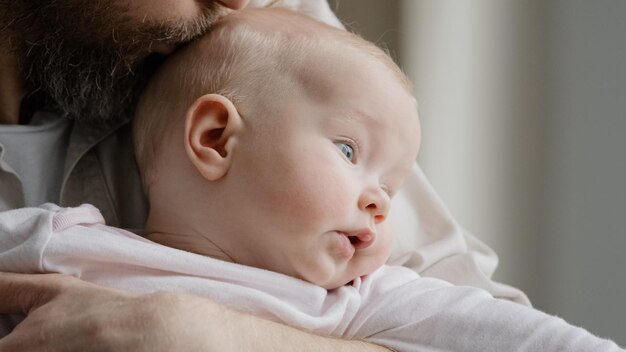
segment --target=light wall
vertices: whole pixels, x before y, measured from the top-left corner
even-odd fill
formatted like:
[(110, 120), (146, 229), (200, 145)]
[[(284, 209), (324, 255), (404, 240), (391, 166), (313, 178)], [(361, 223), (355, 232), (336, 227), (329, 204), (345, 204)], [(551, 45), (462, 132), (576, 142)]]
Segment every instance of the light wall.
[(491, 0), (460, 1), (454, 0), (406, 1), (401, 12), (402, 43), (404, 50), (401, 63), (415, 84), (423, 126), (423, 143), (419, 161), (434, 186), (461, 223), (490, 245), (500, 254), (502, 261), (496, 278), (522, 288), (531, 298), (537, 295), (538, 283), (533, 273), (538, 272), (539, 261), (535, 252), (541, 212), (537, 205), (542, 198), (540, 167), (544, 163), (541, 107), (543, 96), (542, 73), (544, 69), (540, 37), (543, 31), (541, 21), (527, 21), (540, 17), (541, 9), (530, 2)]
[(339, 15), (366, 38), (387, 46), (414, 82), (423, 126), (423, 144), (419, 161), (433, 185), (460, 222), (495, 249), (501, 259), (496, 279), (524, 289), (537, 308), (558, 315), (575, 324), (625, 345), (626, 289), (626, 39), (626, 1), (520, 0), (341, 0), (331, 2)]

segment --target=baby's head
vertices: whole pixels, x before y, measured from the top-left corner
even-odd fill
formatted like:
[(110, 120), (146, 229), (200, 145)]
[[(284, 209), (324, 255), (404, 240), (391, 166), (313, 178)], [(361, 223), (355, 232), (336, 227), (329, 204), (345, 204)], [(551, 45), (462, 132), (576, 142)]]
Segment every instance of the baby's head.
[(180, 248), (294, 276), (330, 289), (372, 272), (385, 262), (391, 251), (392, 233), (383, 230), (392, 197), (401, 185), (416, 157), (420, 138), (420, 130), (415, 101), (406, 78), (387, 55), (373, 45), (353, 35), (285, 10), (265, 9), (242, 11), (225, 17), (210, 33), (175, 54), (157, 73), (147, 88), (139, 104), (134, 129), (137, 156), (151, 207), (147, 230), (159, 233), (160, 242)]

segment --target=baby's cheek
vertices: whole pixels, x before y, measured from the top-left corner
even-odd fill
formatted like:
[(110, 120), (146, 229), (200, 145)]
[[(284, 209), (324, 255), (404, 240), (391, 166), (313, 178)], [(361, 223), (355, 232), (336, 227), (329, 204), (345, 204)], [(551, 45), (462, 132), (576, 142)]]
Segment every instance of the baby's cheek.
[(346, 196), (346, 190), (341, 187), (338, 181), (322, 173), (312, 173), (301, 176), (298, 187), (295, 187), (288, 196), (290, 199), (287, 211), (299, 219), (322, 224), (332, 221), (334, 225), (338, 225), (345, 221), (342, 217), (346, 216), (345, 213), (350, 206), (349, 201)]
[[(311, 192), (302, 192), (289, 210), (294, 218), (302, 222), (299, 226), (311, 227), (310, 230), (316, 229), (317, 230), (337, 230), (340, 225), (346, 221), (342, 219), (342, 209), (341, 202), (334, 202), (337, 197), (332, 194), (319, 189), (312, 189)], [(330, 226), (334, 228), (324, 228)]]
[(390, 252), (394, 241), (395, 233), (394, 235), (395, 230), (394, 230), (392, 222), (387, 220), (381, 223), (377, 224), (377, 231), (380, 236), (382, 241), (386, 247), (386, 248)]
[(376, 252), (375, 256), (376, 256), (378, 262), (382, 264), (387, 261), (391, 254), (393, 248), (394, 238), (394, 233), (393, 226), (390, 221), (385, 221), (377, 225), (377, 233), (378, 237), (375, 250)]

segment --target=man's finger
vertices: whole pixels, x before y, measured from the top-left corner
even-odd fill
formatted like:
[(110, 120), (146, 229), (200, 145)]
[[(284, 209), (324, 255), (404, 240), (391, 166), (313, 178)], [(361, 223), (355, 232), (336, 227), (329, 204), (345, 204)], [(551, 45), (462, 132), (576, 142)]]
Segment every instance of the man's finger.
[(62, 280), (61, 275), (55, 274), (20, 274), (0, 272), (0, 314), (17, 314), (26, 315), (33, 310), (53, 299), (59, 292), (59, 283), (55, 279)]
[(0, 352), (26, 351), (37, 351), (34, 347), (34, 341), (31, 339), (25, 339), (20, 335), (14, 332), (0, 339)]

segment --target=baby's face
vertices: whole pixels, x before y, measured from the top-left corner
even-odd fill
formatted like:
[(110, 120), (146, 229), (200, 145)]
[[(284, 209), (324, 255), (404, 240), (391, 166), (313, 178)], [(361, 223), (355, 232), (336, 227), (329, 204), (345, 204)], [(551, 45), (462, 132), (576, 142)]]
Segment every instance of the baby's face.
[[(309, 65), (308, 73), (293, 80), (291, 89), (274, 93), (266, 100), (262, 116), (254, 116), (267, 121), (242, 137), (229, 174), (239, 181), (235, 197), (242, 206), (237, 209), (242, 220), (236, 229), (229, 255), (237, 262), (294, 276), (330, 289), (341, 286), (380, 267), (389, 256), (392, 245), (391, 231), (384, 231), (392, 197), (397, 192), (416, 157), (420, 140), (420, 131), (415, 100), (386, 67), (370, 58), (346, 55), (343, 59), (334, 58), (332, 63), (320, 61)], [(261, 112), (243, 109), (241, 117)]]

